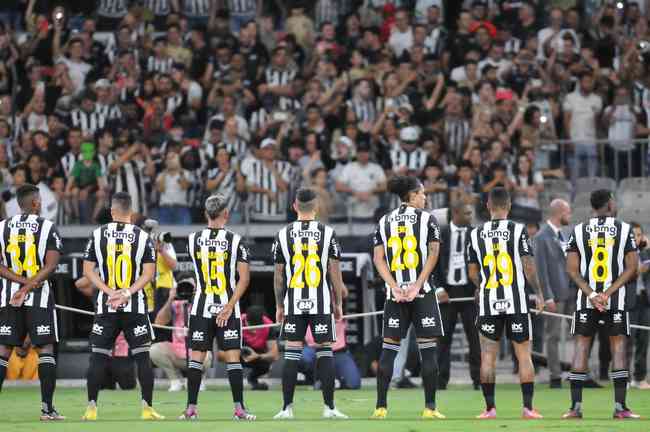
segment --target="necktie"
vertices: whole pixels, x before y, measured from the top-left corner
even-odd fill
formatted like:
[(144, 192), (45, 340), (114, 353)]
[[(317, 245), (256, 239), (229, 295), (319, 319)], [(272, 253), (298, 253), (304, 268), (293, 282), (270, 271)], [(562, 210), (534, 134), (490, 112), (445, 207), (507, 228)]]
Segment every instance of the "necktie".
[[(455, 248), (456, 254), (463, 254), (464, 235), (465, 231), (460, 229), (456, 230), (456, 243)], [(461, 268), (455, 265), (454, 274), (454, 281), (458, 284), (461, 282), (462, 272)]]
[(557, 236), (561, 242), (564, 242), (564, 238), (563, 234), (561, 230), (558, 230), (557, 235)]

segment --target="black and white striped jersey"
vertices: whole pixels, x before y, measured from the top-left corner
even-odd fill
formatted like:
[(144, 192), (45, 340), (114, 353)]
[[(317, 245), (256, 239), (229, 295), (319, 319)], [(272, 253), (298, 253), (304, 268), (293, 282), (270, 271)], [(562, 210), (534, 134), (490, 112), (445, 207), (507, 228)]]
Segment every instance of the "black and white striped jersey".
[(104, 154), (98, 153), (96, 157), (101, 169), (102, 176), (107, 177), (110, 173), (109, 174), (110, 166), (118, 159), (114, 152), (109, 152), (108, 154)]
[(119, 105), (115, 104), (107, 104), (95, 103), (95, 112), (100, 115), (106, 118), (108, 122), (118, 120), (122, 117), (122, 113)]
[(149, 9), (155, 16), (166, 16), (172, 12), (171, 4), (171, 0), (144, 0), (144, 4), (145, 8)]
[(446, 119), (444, 127), (444, 133), (446, 146), (453, 161), (459, 160), (465, 148), (465, 143), (469, 140), (471, 133), (470, 123), (465, 119), (456, 119), (452, 120)]
[[(52, 222), (37, 215), (20, 214), (0, 222), (0, 252), (2, 256), (2, 264), (16, 274), (28, 278), (35, 276), (44, 265), (47, 251), (51, 250), (62, 252), (62, 240)], [(54, 298), (50, 282), (46, 280), (41, 287), (36, 288), (27, 295), (23, 305), (30, 307), (50, 308), (54, 306)], [(7, 307), (13, 295), (20, 289), (21, 285), (2, 278), (2, 290), (0, 294), (0, 308)]]
[(99, 16), (111, 18), (120, 18), (124, 17), (128, 13), (128, 9), (130, 1), (128, 0), (99, 0), (98, 3), (97, 13)]
[(246, 16), (255, 15), (257, 10), (257, 0), (228, 0), (229, 11), (231, 15), (242, 15)]
[(273, 259), (275, 264), (284, 264), (285, 279), (284, 308), (286, 315), (303, 315), (328, 314), (332, 313), (332, 300), (330, 282), (328, 276), (328, 263), (330, 259), (340, 260), (341, 251), (333, 228), (316, 221), (296, 221), (281, 229), (276, 238), (272, 248)]
[[(248, 145), (247, 141), (241, 138), (237, 138), (231, 141), (228, 141), (226, 136), (216, 147), (224, 147), (230, 154), (234, 155), (235, 159), (238, 161), (242, 160), (248, 153)], [(216, 157), (216, 152), (214, 152), (214, 155), (209, 155), (212, 157)]]
[[(193, 316), (200, 316), (206, 318), (213, 318), (220, 309), (217, 305), (226, 305), (235, 291), (237, 282), (237, 263), (249, 263), (249, 250), (243, 245), (241, 236), (224, 228), (218, 229), (207, 228), (200, 231), (191, 233), (188, 239), (188, 251), (194, 266), (196, 281), (196, 289), (190, 313)], [(235, 319), (240, 317), (240, 310), (238, 302), (233, 311)]]
[(390, 150), (390, 156), (393, 172), (403, 168), (407, 168), (409, 172), (415, 172), (419, 175), (426, 165), (428, 157), (427, 152), (420, 148), (417, 148), (410, 153), (400, 148)]
[(506, 219), (489, 221), (473, 229), (470, 235), (470, 242), (468, 246), (468, 263), (479, 265), (481, 280), (479, 291), (479, 316), (491, 316), (521, 314), (528, 313), (526, 282), (522, 256), (533, 256), (525, 226)]
[(210, 10), (211, 4), (216, 0), (182, 0), (182, 11), (185, 16), (194, 18), (209, 17)]
[(133, 204), (133, 211), (137, 213), (146, 214), (147, 204), (147, 199), (145, 187), (146, 179), (144, 174), (145, 164), (139, 160), (129, 160), (123, 164), (111, 178), (111, 182), (113, 186), (113, 192), (126, 192), (131, 196)]
[[(298, 76), (298, 70), (294, 68), (278, 69), (272, 66), (268, 66), (264, 71), (262, 78), (264, 84), (272, 86), (281, 86), (290, 85)], [(294, 99), (285, 96), (281, 96), (276, 99), (275, 107), (283, 111), (293, 111), (296, 107)]]
[(352, 98), (346, 102), (347, 107), (354, 112), (358, 122), (367, 122), (374, 123), (378, 117), (379, 113), (374, 99), (370, 99)]
[[(156, 263), (156, 253), (152, 242), (148, 234), (135, 225), (113, 222), (97, 228), (92, 233), (88, 242), (83, 259), (97, 264), (99, 277), (112, 289), (128, 289), (141, 277), (145, 263)], [(144, 290), (140, 290), (130, 298), (128, 303), (118, 311), (142, 314), (148, 313), (146, 298)], [(95, 310), (97, 315), (119, 312), (106, 304), (109, 298), (103, 291), (97, 290)]]
[(81, 159), (81, 154), (75, 154), (69, 150), (60, 160), (61, 167), (65, 176), (65, 177), (69, 177), (72, 170), (77, 161)]
[(170, 57), (166, 57), (160, 58), (152, 55), (147, 58), (145, 67), (147, 72), (154, 73), (170, 73), (174, 62), (174, 59)]
[[(235, 168), (231, 167), (226, 173), (219, 185), (214, 190), (209, 192), (209, 194), (216, 193), (221, 194), (227, 198), (227, 209), (231, 212), (234, 210), (238, 210), (240, 206), (240, 196), (236, 189), (237, 179), (237, 172)], [(207, 180), (213, 180), (219, 177), (224, 172), (217, 166), (207, 169)]]
[[(429, 213), (404, 204), (383, 216), (379, 221), (374, 236), (374, 247), (383, 246), (386, 262), (394, 278), (399, 286), (406, 286), (416, 282), (429, 255), (429, 243), (434, 242), (440, 242), (440, 230), (434, 217)], [(433, 288), (428, 280), (424, 285), (422, 291), (427, 294)], [(386, 283), (387, 299), (393, 299), (390, 287)]]
[[(626, 254), (637, 250), (633, 232), (629, 224), (612, 217), (594, 217), (583, 223), (578, 224), (574, 229), (567, 247), (567, 253), (577, 253), (580, 258), (580, 271), (583, 278), (595, 292), (605, 292), (614, 281), (618, 279), (623, 272), (625, 265), (624, 260)], [(609, 298), (607, 309), (621, 311), (626, 310), (626, 287), (623, 286)], [(577, 310), (591, 309), (594, 307), (581, 290), (578, 290), (577, 305)]]
[[(268, 168), (262, 160), (254, 159), (246, 164), (242, 164), (242, 173), (246, 178), (246, 182), (251, 185), (270, 190), (275, 194), (275, 199), (271, 199), (267, 194), (261, 193), (252, 193), (252, 218), (256, 220), (281, 221), (286, 221), (287, 199), (288, 201), (287, 193), (279, 188), (276, 177), (270, 168)], [(282, 161), (274, 161), (275, 170), (279, 173), (280, 177), (286, 182), (290, 182), (291, 166), (289, 163)]]
[(107, 113), (99, 111), (87, 112), (80, 109), (73, 109), (70, 114), (70, 119), (72, 126), (80, 128), (84, 135), (94, 135), (96, 131), (105, 128), (107, 123), (108, 118)]

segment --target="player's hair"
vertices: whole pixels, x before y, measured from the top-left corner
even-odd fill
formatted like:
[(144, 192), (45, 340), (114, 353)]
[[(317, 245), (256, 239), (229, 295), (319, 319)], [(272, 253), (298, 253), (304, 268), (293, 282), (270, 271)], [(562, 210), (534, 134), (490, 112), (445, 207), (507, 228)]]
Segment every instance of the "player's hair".
[(225, 196), (221, 194), (213, 194), (206, 199), (205, 204), (205, 210), (209, 219), (213, 220), (219, 217), (226, 208), (228, 202)]
[(510, 205), (511, 201), (510, 194), (505, 188), (501, 187), (496, 187), (489, 192), (488, 202), (490, 202), (492, 207), (497, 208), (506, 208)]
[(599, 210), (604, 208), (609, 202), (613, 197), (613, 195), (611, 191), (607, 189), (599, 189), (591, 193), (590, 200), (591, 205), (593, 210)]
[(388, 185), (388, 190), (392, 193), (398, 195), (400, 199), (404, 202), (408, 202), (410, 193), (416, 192), (420, 189), (422, 185), (420, 181), (416, 177), (410, 176), (394, 176), (389, 180)]
[(117, 209), (124, 213), (130, 213), (132, 206), (132, 199), (130, 195), (126, 192), (118, 192), (113, 195), (112, 200), (112, 206), (119, 208)]
[(30, 209), (32, 201), (34, 195), (39, 193), (38, 187), (34, 185), (26, 183), (18, 188), (16, 192), (16, 198), (19, 205), (22, 211), (27, 211)]
[(632, 229), (633, 229), (637, 228), (641, 230), (642, 234), (644, 231), (643, 227), (639, 222), (633, 221), (629, 223)]
[(314, 190), (310, 188), (300, 188), (296, 193), (296, 202), (297, 210), (302, 213), (310, 213), (314, 211), (316, 207), (316, 200), (317, 196)]

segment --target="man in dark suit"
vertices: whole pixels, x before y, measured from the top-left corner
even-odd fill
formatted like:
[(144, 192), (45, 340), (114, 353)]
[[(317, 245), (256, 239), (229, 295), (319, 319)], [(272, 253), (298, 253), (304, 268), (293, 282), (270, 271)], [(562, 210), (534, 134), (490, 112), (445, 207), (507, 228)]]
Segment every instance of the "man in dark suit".
[(480, 357), (480, 351), (478, 335), (475, 323), (476, 317), (476, 306), (474, 300), (450, 303), (449, 299), (465, 297), (474, 297), (474, 286), (468, 278), (466, 252), (470, 240), (471, 222), (473, 214), (472, 207), (461, 202), (453, 206), (451, 210), (451, 220), (448, 226), (441, 230), (441, 245), (438, 264), (435, 273), (438, 298), (444, 327), (444, 336), (441, 340), (439, 354), (439, 376), (438, 389), (446, 389), (450, 376), (450, 350), (455, 326), (460, 315), (469, 346), (469, 354), (470, 374), (475, 389), (479, 389)]
[[(629, 290), (630, 298), (629, 304), (630, 308), (629, 317), (632, 324), (650, 326), (650, 249), (648, 246), (648, 241), (641, 225), (635, 222), (631, 222), (631, 224), (640, 255), (638, 278), (636, 283), (632, 283)], [(632, 350), (634, 350), (634, 373), (631, 386), (644, 390), (650, 390), (650, 385), (646, 379), (647, 371), (647, 354), (650, 335), (646, 330), (633, 329), (628, 345), (628, 361), (632, 359)]]
[[(546, 309), (551, 312), (555, 312), (568, 315), (573, 314), (575, 289), (571, 288), (570, 280), (566, 271), (566, 257), (565, 250), (568, 237), (560, 231), (571, 222), (571, 207), (565, 200), (555, 199), (550, 203), (550, 216), (533, 239), (533, 246), (540, 282), (544, 290), (544, 297), (546, 301)], [(550, 371), (550, 388), (561, 388), (561, 365), (559, 355), (559, 347), (561, 332), (562, 319), (551, 317), (544, 317), (546, 323), (545, 328), (548, 364)]]

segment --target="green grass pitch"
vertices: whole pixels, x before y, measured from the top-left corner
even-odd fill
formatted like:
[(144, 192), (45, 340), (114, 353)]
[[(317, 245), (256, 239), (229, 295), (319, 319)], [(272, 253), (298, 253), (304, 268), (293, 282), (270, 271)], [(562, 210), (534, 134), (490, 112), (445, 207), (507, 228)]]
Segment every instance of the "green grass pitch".
[(231, 411), (230, 391), (226, 388), (212, 388), (200, 394), (199, 407), (201, 418), (198, 422), (182, 422), (175, 420), (185, 406), (185, 393), (169, 393), (160, 388), (154, 395), (154, 405), (159, 412), (167, 417), (165, 421), (148, 423), (140, 420), (139, 391), (104, 391), (100, 394), (99, 419), (96, 423), (85, 423), (80, 420), (85, 407), (85, 389), (60, 388), (55, 395), (56, 406), (68, 420), (55, 423), (39, 423), (38, 418), (40, 405), (38, 388), (5, 388), (0, 395), (0, 431), (24, 432), (39, 431), (129, 432), (202, 431), (252, 431), (341, 432), (372, 431), (409, 432), (437, 430), (442, 431), (590, 431), (650, 431), (650, 391), (631, 390), (627, 396), (631, 407), (646, 419), (638, 421), (612, 421), (612, 386), (601, 390), (585, 389), (584, 394), (585, 418), (581, 421), (563, 421), (558, 419), (568, 405), (569, 389), (550, 390), (547, 385), (536, 386), (535, 405), (546, 418), (538, 421), (525, 421), (520, 419), (521, 396), (517, 385), (497, 385), (497, 398), (498, 420), (480, 421), (473, 419), (484, 406), (481, 393), (466, 386), (451, 386), (449, 390), (438, 392), (438, 408), (447, 416), (447, 420), (422, 421), (419, 417), (422, 407), (422, 390), (391, 390), (389, 394), (389, 419), (382, 421), (369, 420), (375, 400), (374, 387), (358, 391), (337, 391), (336, 396), (337, 407), (350, 416), (351, 420), (327, 421), (321, 419), (322, 402), (321, 393), (301, 386), (296, 393), (294, 408), (296, 419), (292, 421), (273, 421), (272, 416), (280, 409), (281, 393), (278, 388), (267, 392), (245, 392), (246, 403), (259, 418), (255, 423), (241, 423), (230, 421)]

